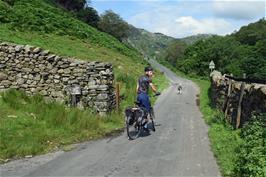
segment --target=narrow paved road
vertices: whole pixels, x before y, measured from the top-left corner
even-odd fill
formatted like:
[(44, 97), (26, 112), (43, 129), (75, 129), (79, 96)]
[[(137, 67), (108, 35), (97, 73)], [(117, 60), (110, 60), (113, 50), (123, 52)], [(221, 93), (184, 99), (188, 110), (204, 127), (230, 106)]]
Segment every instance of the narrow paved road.
[[(162, 70), (173, 84), (166, 90), (162, 94), (158, 99), (155, 105), (156, 126), (157, 130), (149, 135), (141, 137), (133, 141), (128, 140), (125, 133), (120, 136), (84, 143), (80, 145), (73, 151), (58, 154), (48, 160), (46, 159), (45, 163), (40, 162), (36, 164), (33, 159), (31, 162), (26, 161), (16, 162), (2, 166), (2, 176), (30, 176), (34, 177), (39, 176), (106, 176), (175, 176), (220, 176), (219, 170), (212, 152), (211, 153), (207, 132), (208, 128), (205, 124), (201, 114), (196, 104), (197, 95), (199, 91), (195, 84), (190, 81), (178, 77), (172, 72), (154, 61), (150, 61), (161, 70)], [(177, 94), (176, 85), (173, 83), (180, 83), (184, 86), (182, 95)]]

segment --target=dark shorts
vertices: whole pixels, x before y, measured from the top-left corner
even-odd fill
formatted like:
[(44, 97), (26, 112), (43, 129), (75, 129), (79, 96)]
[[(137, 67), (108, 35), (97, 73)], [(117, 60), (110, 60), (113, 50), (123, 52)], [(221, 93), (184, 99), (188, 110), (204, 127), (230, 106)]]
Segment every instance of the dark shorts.
[(151, 110), (151, 105), (150, 100), (148, 94), (144, 93), (139, 93), (137, 97), (137, 101), (138, 101), (140, 106), (146, 109), (147, 112), (150, 112)]

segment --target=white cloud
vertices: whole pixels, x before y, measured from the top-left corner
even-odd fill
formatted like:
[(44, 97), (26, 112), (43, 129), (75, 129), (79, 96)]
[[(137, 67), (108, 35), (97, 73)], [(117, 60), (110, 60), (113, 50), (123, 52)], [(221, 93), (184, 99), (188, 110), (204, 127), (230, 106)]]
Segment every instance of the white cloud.
[(265, 15), (265, 3), (261, 1), (252, 2), (244, 0), (240, 1), (230, 1), (225, 0), (221, 1), (214, 0), (212, 1), (200, 2), (192, 1), (186, 2), (182, 1), (169, 3), (163, 2), (152, 3), (146, 2), (139, 3), (141, 7), (137, 14), (130, 17), (127, 21), (137, 27), (146, 29), (152, 32), (158, 32), (175, 37), (183, 37), (191, 35), (206, 33), (209, 34), (215, 34), (222, 35), (229, 34), (238, 29), (242, 26), (259, 19)]
[(206, 33), (209, 34), (218, 34), (222, 35), (230, 33), (236, 28), (224, 19), (212, 18), (207, 18), (197, 19), (191, 16), (183, 16), (175, 9), (168, 10), (167, 12), (163, 9), (153, 9), (153, 10), (140, 13), (132, 17), (127, 21), (137, 27), (143, 28), (148, 30), (152, 32), (159, 32), (170, 36), (177, 37), (183, 37), (191, 35)]
[(183, 17), (178, 17), (175, 21), (174, 27), (175, 26), (177, 31), (173, 31), (173, 32), (175, 35), (179, 35), (183, 33), (183, 35), (203, 34), (203, 33), (212, 34), (217, 34), (224, 35), (232, 32), (232, 24), (231, 24), (223, 19), (208, 18), (202, 19), (196, 19), (190, 16), (187, 16)]
[(261, 17), (260, 18), (265, 16), (265, 1), (228, 1), (222, 0), (224, 1), (214, 1), (213, 4), (213, 8), (215, 16), (222, 18), (228, 18), (235, 19), (240, 20), (238, 19), (245, 20), (255, 19), (259, 17)]

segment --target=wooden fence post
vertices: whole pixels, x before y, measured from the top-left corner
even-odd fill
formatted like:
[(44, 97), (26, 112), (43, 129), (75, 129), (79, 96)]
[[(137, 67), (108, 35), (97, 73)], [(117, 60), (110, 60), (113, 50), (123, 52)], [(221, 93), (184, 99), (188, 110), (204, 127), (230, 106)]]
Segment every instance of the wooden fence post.
[(120, 97), (119, 99), (120, 95), (120, 92), (119, 83), (116, 83), (116, 109), (117, 113), (119, 111)]
[[(243, 97), (244, 93), (245, 86), (245, 82), (242, 82), (241, 85), (240, 92), (240, 96), (238, 104), (237, 114), (236, 123), (236, 129), (238, 129), (240, 125), (241, 120), (242, 104)], [(243, 74), (243, 78), (245, 79), (246, 78), (246, 74)]]
[[(229, 102), (232, 89), (232, 81), (233, 80), (229, 79), (229, 84), (226, 98), (224, 108), (224, 113), (227, 119), (228, 119), (228, 115), (227, 117), (229, 106)], [(230, 124), (232, 120), (231, 119), (230, 117), (229, 120)], [(230, 76), (233, 76), (233, 74), (230, 74)]]

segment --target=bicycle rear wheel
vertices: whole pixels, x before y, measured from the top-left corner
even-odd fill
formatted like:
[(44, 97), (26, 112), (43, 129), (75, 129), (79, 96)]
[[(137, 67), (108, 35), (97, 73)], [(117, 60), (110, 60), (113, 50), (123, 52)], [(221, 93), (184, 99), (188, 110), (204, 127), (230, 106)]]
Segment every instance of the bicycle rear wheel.
[(152, 107), (150, 114), (151, 123), (152, 129), (154, 132), (156, 131), (155, 126), (154, 119), (155, 117), (153, 108)]
[(126, 117), (126, 126), (128, 138), (131, 140), (133, 140), (139, 137), (139, 136), (141, 132), (141, 125), (137, 123), (139, 122), (135, 121), (132, 122), (132, 118), (130, 117)]

